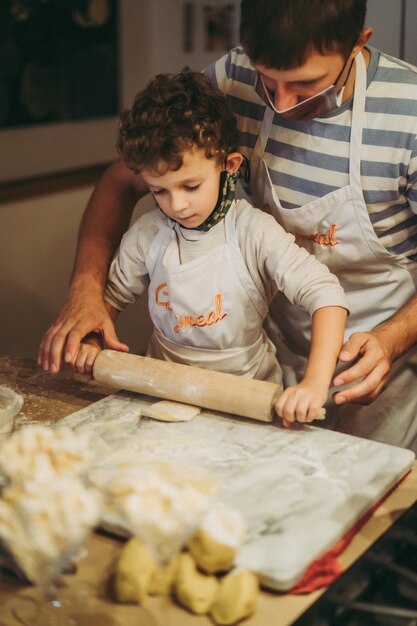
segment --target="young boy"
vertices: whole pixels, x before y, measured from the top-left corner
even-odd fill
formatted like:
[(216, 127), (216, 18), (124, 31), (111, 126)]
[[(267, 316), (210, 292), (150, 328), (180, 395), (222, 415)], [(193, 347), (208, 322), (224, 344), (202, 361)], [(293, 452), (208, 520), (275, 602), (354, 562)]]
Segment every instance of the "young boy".
[[(136, 98), (133, 107), (122, 115), (118, 149), (127, 166), (142, 176), (159, 207), (142, 217), (129, 229), (111, 266), (106, 287), (106, 300), (111, 319), (115, 321), (120, 310), (148, 290), (149, 310), (154, 329), (147, 354), (152, 357), (280, 383), (282, 378), (274, 347), (262, 329), (269, 304), (279, 289), (293, 303), (306, 308), (312, 316), (312, 335), (311, 348), (303, 381), (285, 390), (275, 408), (286, 424), (295, 420), (309, 422), (316, 418), (327, 398), (329, 387), (343, 339), (347, 309), (343, 290), (328, 269), (296, 244), (293, 236), (285, 232), (272, 217), (254, 208), (244, 200), (234, 200), (235, 186), (244, 157), (236, 150), (237, 134), (235, 121), (221, 92), (212, 86), (206, 76), (185, 69), (180, 74), (156, 76)], [(86, 338), (76, 357), (75, 366), (78, 372), (90, 373), (96, 354), (102, 348), (97, 338)]]

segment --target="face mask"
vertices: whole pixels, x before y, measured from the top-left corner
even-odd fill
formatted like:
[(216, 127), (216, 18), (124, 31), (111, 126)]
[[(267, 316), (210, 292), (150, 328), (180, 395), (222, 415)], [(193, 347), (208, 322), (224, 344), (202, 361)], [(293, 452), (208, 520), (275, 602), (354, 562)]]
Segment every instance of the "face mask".
[(208, 231), (225, 217), (231, 205), (234, 198), (237, 178), (238, 178), (238, 172), (234, 173), (223, 170), (220, 176), (219, 193), (216, 205), (211, 213), (201, 225), (195, 228), (195, 230), (204, 231)]
[(350, 67), (343, 85), (337, 94), (337, 83), (339, 79), (346, 67), (347, 61), (333, 84), (319, 93), (312, 96), (300, 102), (293, 106), (283, 110), (278, 110), (273, 104), (269, 90), (266, 87), (260, 75), (258, 75), (257, 83), (255, 88), (257, 93), (263, 100), (267, 104), (277, 113), (281, 115), (283, 118), (295, 121), (300, 121), (309, 120), (326, 114), (334, 110), (340, 106), (342, 101), (345, 85), (350, 73), (354, 59), (353, 58)]

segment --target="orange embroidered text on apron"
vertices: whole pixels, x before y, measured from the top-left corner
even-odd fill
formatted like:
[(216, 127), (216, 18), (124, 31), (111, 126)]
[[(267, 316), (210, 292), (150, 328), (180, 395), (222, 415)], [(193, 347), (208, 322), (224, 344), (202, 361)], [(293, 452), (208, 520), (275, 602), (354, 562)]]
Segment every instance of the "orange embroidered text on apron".
[(323, 233), (316, 233), (312, 235), (308, 235), (297, 232), (293, 233), (297, 242), (304, 241), (313, 241), (315, 244), (329, 246), (334, 246), (339, 244), (339, 241), (334, 238), (337, 228), (337, 224), (332, 224), (328, 229), (328, 231)]
[[(223, 320), (229, 313), (222, 311), (223, 296), (218, 292), (214, 298), (214, 310), (212, 310), (206, 314), (203, 313), (199, 315), (181, 315), (177, 323), (174, 327), (174, 331), (178, 333), (182, 329), (186, 329), (195, 326), (200, 327), (211, 326)], [(169, 300), (163, 301), (160, 300), (159, 295), (162, 290), (164, 296), (169, 297), (168, 291), (165, 288), (167, 287), (167, 283), (161, 283), (155, 290), (155, 302), (160, 306), (166, 307), (167, 311), (172, 311)]]

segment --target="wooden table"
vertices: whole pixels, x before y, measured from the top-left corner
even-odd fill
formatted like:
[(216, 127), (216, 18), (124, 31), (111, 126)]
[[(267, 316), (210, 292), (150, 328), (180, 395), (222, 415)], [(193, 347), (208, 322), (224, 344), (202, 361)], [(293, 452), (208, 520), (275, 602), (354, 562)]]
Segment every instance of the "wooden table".
[[(112, 599), (111, 586), (111, 574), (122, 544), (114, 537), (100, 533), (93, 533), (87, 544), (87, 555), (79, 564), (76, 574), (64, 577), (69, 588), (82, 593), (87, 589), (88, 593), (81, 606), (78, 624), (84, 626), (207, 626), (213, 624), (208, 617), (192, 615), (165, 598), (150, 598), (144, 606), (116, 604)], [(15, 420), (15, 428), (36, 422), (51, 423), (98, 400), (111, 391), (92, 383), (87, 383), (70, 372), (64, 372), (54, 376), (45, 374), (31, 360), (7, 356), (0, 356), (0, 385), (6, 386), (23, 395), (25, 402), (21, 412)], [(344, 567), (348, 566), (397, 519), (399, 515), (417, 500), (417, 463), (412, 471), (396, 490), (388, 497), (356, 535), (339, 559)], [(262, 592), (259, 608), (256, 614), (244, 622), (245, 626), (288, 626), (312, 603), (322, 594), (322, 590), (303, 596)], [(12, 616), (12, 608), (21, 597), (38, 597), (36, 589), (22, 584), (3, 574), (0, 584), (0, 626), (16, 626), (20, 623)], [(86, 616), (87, 611), (94, 612), (93, 618)]]

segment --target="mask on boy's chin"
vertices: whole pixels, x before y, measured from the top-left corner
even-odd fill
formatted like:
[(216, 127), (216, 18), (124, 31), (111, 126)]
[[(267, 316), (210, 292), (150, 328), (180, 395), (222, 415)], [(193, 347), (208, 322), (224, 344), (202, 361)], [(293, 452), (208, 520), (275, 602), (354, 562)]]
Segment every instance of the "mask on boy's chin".
[(234, 199), (237, 179), (239, 175), (239, 172), (228, 172), (227, 170), (223, 170), (220, 175), (219, 192), (216, 204), (213, 210), (203, 223), (199, 226), (195, 228), (195, 230), (204, 231), (208, 231), (225, 217)]

